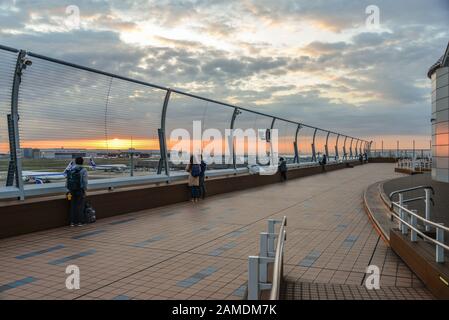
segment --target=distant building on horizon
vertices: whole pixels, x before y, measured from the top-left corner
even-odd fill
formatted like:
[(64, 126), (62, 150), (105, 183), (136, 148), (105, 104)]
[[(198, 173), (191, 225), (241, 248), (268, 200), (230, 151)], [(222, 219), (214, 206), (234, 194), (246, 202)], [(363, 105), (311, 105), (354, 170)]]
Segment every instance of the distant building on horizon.
[(432, 126), (432, 156), (433, 160), (432, 171), (432, 179), (437, 181), (449, 183), (449, 42), (446, 49), (446, 50), (442, 57), (433, 65), (430, 68), (427, 75), (431, 80), (432, 84), (432, 116), (431, 120)]

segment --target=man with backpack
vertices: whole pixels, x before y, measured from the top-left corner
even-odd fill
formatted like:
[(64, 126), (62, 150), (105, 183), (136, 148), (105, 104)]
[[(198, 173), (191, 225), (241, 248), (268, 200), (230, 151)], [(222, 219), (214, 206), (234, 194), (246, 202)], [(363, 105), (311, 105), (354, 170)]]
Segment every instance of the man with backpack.
[(82, 226), (84, 221), (85, 196), (87, 188), (88, 182), (88, 174), (86, 169), (82, 166), (84, 161), (82, 157), (77, 157), (75, 160), (75, 165), (71, 169), (67, 171), (67, 184), (66, 186), (69, 191), (71, 196), (70, 217), (70, 226)]
[(326, 171), (327, 157), (326, 153), (325, 155), (324, 153), (321, 161), (319, 161), (320, 166), (321, 164), (322, 170), (322, 171)]
[(282, 157), (281, 156), (279, 166), (278, 166), (281, 176), (281, 181), (286, 181), (287, 179), (287, 164), (286, 160)]

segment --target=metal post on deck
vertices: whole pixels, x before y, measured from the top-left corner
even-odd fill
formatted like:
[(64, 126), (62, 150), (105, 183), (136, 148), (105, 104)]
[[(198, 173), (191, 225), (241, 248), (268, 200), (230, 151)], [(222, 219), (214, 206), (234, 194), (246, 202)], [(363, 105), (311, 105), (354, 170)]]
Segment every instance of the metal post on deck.
[[(398, 195), (399, 212), (399, 216), (402, 220), (403, 218), (403, 195), (404, 194), (400, 193)], [(399, 222), (399, 228), (401, 231), (401, 233), (403, 229), (402, 226), (403, 224), (401, 220)]]
[[(269, 234), (267, 233), (262, 232), (261, 234), (260, 232), (260, 249), (259, 256), (264, 257), (268, 257), (269, 245)], [(259, 278), (261, 282), (267, 282), (267, 272), (268, 274), (267, 264), (263, 263), (260, 265)]]
[(257, 256), (249, 256), (248, 261), (248, 300), (258, 300), (259, 298), (259, 257)]
[[(8, 170), (8, 178), (7, 185), (15, 180), (15, 185), (19, 190), (19, 196), (20, 200), (24, 200), (25, 197), (24, 192), (24, 187), (22, 177), (22, 151), (20, 147), (19, 128), (19, 112), (18, 107), (20, 87), (23, 71), (33, 63), (29, 60), (28, 61), (26, 51), (20, 50), (17, 57), (16, 65), (11, 96), (11, 113), (8, 117), (8, 122), (10, 150), (10, 164)], [(11, 179), (11, 177), (15, 177), (15, 179)]]
[[(410, 224), (413, 228), (417, 228), (417, 217), (414, 215), (410, 215), (410, 220), (409, 218)], [(411, 240), (412, 242), (416, 242), (417, 240), (417, 232), (413, 229), (411, 227)], [(413, 209), (415, 210), (410, 210), (414, 213), (417, 214), (417, 210)]]
[[(432, 190), (428, 188), (426, 188), (424, 189), (425, 193), (425, 219), (430, 221), (431, 211), (431, 194)], [(430, 231), (430, 225), (426, 224), (425, 229), (426, 231)]]
[(238, 108), (234, 108), (234, 111), (231, 120), (230, 127), (231, 135), (228, 142), (230, 155), (232, 158), (232, 165), (235, 171), (236, 167), (236, 157), (234, 145), (234, 132), (235, 122), (237, 115), (241, 113), (241, 112)]
[(328, 144), (329, 134), (330, 136), (330, 131), (328, 131), (326, 138), (325, 149), (325, 153), (328, 160), (329, 158)]
[(299, 123), (296, 130), (294, 145), (294, 149), (295, 157), (294, 161), (295, 163), (299, 163), (300, 162), (299, 159), (298, 142), (298, 138), (299, 130), (301, 129), (301, 125)]
[[(444, 248), (441, 246), (437, 244), (436, 247), (436, 262), (439, 263), (444, 263), (445, 259), (444, 254)], [(441, 243), (444, 243), (444, 229), (438, 228), (437, 226), (436, 231), (436, 240)], [(442, 225), (444, 224), (439, 224)]]
[[(408, 222), (409, 219), (408, 218), (409, 214), (404, 210), (401, 210), (401, 214), (402, 214), (401, 218), (403, 221)], [(405, 223), (401, 223), (401, 231), (403, 235), (407, 235), (408, 231), (408, 227)], [(408, 207), (407, 205), (403, 205), (404, 208), (407, 209), (408, 209)]]
[(316, 134), (318, 129), (316, 128), (315, 128), (313, 136), (312, 145), (311, 144), (312, 148), (312, 161), (315, 162), (317, 161), (316, 155), (315, 142)]
[(158, 131), (160, 143), (160, 147), (161, 159), (160, 165), (158, 169), (158, 174), (160, 174), (162, 170), (162, 166), (163, 166), (165, 170), (165, 175), (170, 176), (167, 146), (166, 129), (166, 115), (171, 93), (171, 89), (168, 89), (164, 100), (161, 117), (161, 127)]
[(337, 136), (335, 147), (335, 158), (338, 159), (339, 159), (338, 145), (339, 141), (340, 135), (339, 133)]
[(353, 157), (353, 151), (352, 147), (354, 138), (351, 138), (350, 149), (350, 159), (354, 158)]

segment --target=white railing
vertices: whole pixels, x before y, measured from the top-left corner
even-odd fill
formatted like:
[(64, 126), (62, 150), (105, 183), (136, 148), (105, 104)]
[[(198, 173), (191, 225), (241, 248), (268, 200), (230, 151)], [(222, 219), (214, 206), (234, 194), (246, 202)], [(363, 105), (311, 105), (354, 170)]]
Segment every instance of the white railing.
[(414, 171), (418, 171), (431, 170), (432, 166), (432, 159), (399, 159), (396, 164), (397, 169), (398, 168), (407, 169)]
[[(283, 269), (283, 257), (286, 238), (286, 232), (287, 218), (284, 216), (282, 220), (268, 220), (268, 232), (264, 232), (260, 233), (260, 249), (259, 256), (249, 256), (248, 261), (248, 300), (259, 300), (261, 297), (261, 290), (270, 290), (269, 300), (279, 300), (280, 288), (282, 279)], [(273, 264), (272, 277), (271, 282), (269, 282), (269, 264)], [(279, 233), (275, 233), (275, 224), (280, 224)], [(276, 245), (274, 244), (277, 238)]]
[[(432, 200), (429, 195), (434, 192), (431, 186), (421, 186), (417, 187), (395, 191), (390, 194), (390, 200), (392, 199), (393, 195), (398, 194), (398, 202), (391, 201), (391, 205), (392, 219), (395, 218), (399, 221), (399, 229), (404, 236), (408, 235), (410, 229), (410, 239), (413, 243), (418, 241), (418, 235), (424, 239), (429, 241), (435, 245), (435, 261), (438, 263), (444, 263), (445, 259), (445, 255), (444, 250), (449, 250), (449, 246), (444, 243), (444, 232), (449, 232), (449, 228), (444, 226), (444, 224), (434, 222), (430, 220), (430, 204)], [(405, 203), (421, 200), (422, 198), (425, 202), (426, 207), (425, 218), (418, 215), (417, 210), (410, 210)], [(425, 196), (407, 199), (404, 199), (404, 193), (411, 191), (419, 190), (420, 189), (425, 189)], [(418, 228), (418, 220), (424, 224), (426, 232), (430, 232), (434, 228), (436, 233), (435, 239), (430, 236)], [(396, 208), (398, 212), (395, 211)]]

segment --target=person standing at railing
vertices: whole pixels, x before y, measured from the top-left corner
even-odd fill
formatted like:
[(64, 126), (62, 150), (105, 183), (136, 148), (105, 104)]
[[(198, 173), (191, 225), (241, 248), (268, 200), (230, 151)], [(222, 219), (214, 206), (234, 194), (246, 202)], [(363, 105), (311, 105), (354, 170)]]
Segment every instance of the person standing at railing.
[(207, 165), (205, 161), (204, 162), (203, 157), (201, 154), (201, 159), (200, 168), (201, 170), (199, 180), (199, 187), (200, 197), (203, 199), (205, 199), (206, 194), (205, 181), (205, 172), (207, 169)]
[(326, 171), (325, 167), (327, 163), (327, 155), (325, 154), (324, 153), (322, 158), (319, 162), (319, 163), (322, 167), (322, 171)]
[(88, 175), (87, 171), (83, 166), (84, 161), (82, 157), (77, 157), (75, 160), (75, 166), (71, 167), (67, 172), (67, 177), (66, 186), (69, 191), (70, 202), (70, 226), (76, 226), (74, 225), (82, 226), (84, 222), (84, 216), (85, 200), (86, 192), (88, 184)]
[(287, 170), (288, 172), (287, 164), (286, 160), (282, 157), (279, 159), (279, 163), (278, 167), (281, 177), (281, 181), (283, 182), (287, 180)]
[(191, 201), (195, 203), (198, 202), (200, 195), (199, 187), (200, 185), (200, 181), (201, 169), (200, 164), (196, 155), (194, 157), (193, 154), (190, 158), (190, 162), (186, 167), (186, 171), (189, 172), (188, 182), (189, 190), (190, 188)]

